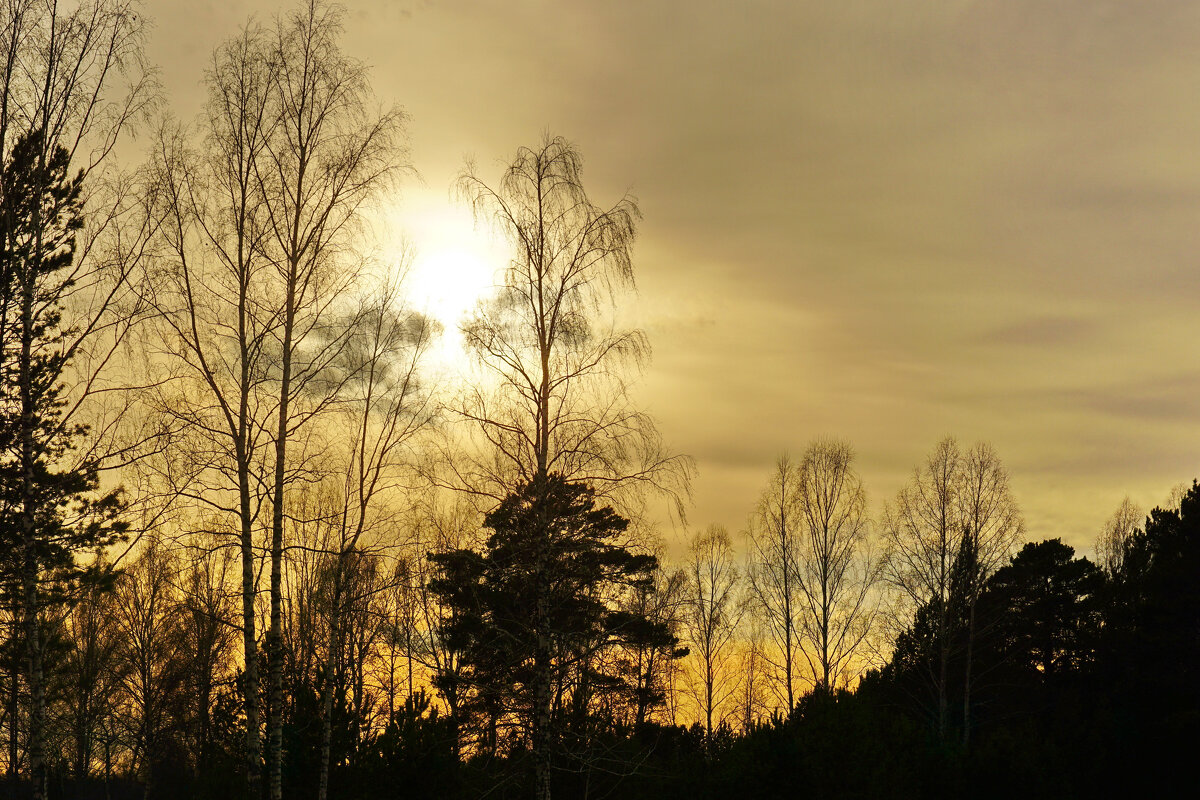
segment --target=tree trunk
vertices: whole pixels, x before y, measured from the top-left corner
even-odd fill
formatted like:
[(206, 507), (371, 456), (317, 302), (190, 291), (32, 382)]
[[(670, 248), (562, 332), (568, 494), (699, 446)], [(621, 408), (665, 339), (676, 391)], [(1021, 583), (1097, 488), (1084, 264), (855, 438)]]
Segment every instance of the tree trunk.
[(44, 749), (45, 704), (43, 658), (40, 635), (38, 576), (38, 567), (32, 544), (31, 538), (27, 533), (24, 573), (24, 609), (29, 667), (29, 680), (31, 699), (31, 707), (29, 719), (28, 750), (33, 800), (44, 800), (47, 791)]
[(713, 662), (710, 656), (706, 668), (705, 693), (705, 706), (706, 722), (705, 726), (706, 738), (706, 758), (711, 758), (711, 754), (713, 727), (712, 723), (713, 711), (713, 697), (714, 691)]
[(533, 754), (535, 773), (535, 800), (551, 800), (550, 771), (551, 724), (551, 690), (549, 652), (549, 646), (544, 633), (539, 631), (537, 653), (535, 659), (535, 674), (534, 697), (535, 715), (533, 727)]
[(970, 704), (971, 692), (973, 646), (975, 619), (975, 605), (972, 601), (969, 616), (969, 620), (965, 667), (963, 711), (963, 723), (962, 742), (964, 749), (969, 744), (971, 721)]
[[(18, 379), (21, 411), (19, 428), (22, 490), (21, 497), (21, 522), (23, 545), (23, 608), (29, 668), (28, 677), (31, 699), (28, 740), (30, 771), (34, 800), (43, 800), (47, 791), (44, 752), (45, 701), (42, 646), (40, 634), (39, 604), (40, 565), (37, 552), (37, 504), (35, 483), (37, 414), (33, 392), (33, 373), (34, 304), (42, 243), (40, 219), (41, 204), (39, 191), (39, 202), (34, 204), (34, 221), (35, 239), (31, 259), (22, 265), (21, 275), (20, 350), (18, 365)], [(39, 154), (39, 175), (44, 165), (44, 154)]]
[[(822, 561), (821, 586), (822, 596), (821, 619), (821, 654), (822, 676), (822, 688), (826, 693), (830, 693), (831, 685), (830, 642), (830, 632), (831, 602), (829, 597), (830, 579), (827, 556), (823, 556)], [(828, 552), (828, 533), (826, 530), (825, 535), (826, 541), (823, 545), (824, 552)]]
[[(976, 592), (973, 584), (970, 590), (970, 594), (965, 662), (963, 710), (963, 721), (962, 744), (965, 749), (969, 745), (971, 725), (971, 701), (973, 650), (976, 621)], [(972, 579), (974, 585), (974, 575)]]
[(318, 800), (327, 800), (331, 751), (333, 699), (336, 657), (340, 639), (338, 632), (340, 621), (342, 559), (342, 554), (338, 555), (333, 594), (331, 602), (327, 653), (324, 666), (324, 683), (322, 697), (322, 723), (318, 794)]
[(247, 787), (250, 800), (259, 800), (261, 793), (261, 771), (259, 692), (259, 663), (257, 647), (255, 599), (255, 578), (252, 519), (250, 505), (248, 470), (244, 462), (239, 467), (239, 476), (241, 500), (242, 613), (243, 621), (244, 681), (244, 710), (246, 717), (246, 747)]
[(407, 690), (408, 698), (412, 697), (414, 690), (413, 653), (412, 644), (412, 629), (411, 624), (406, 624), (406, 651), (407, 673)]
[(270, 781), (269, 794), (270, 800), (282, 800), (282, 716), (283, 712), (282, 584), (282, 565), (285, 477), (288, 435), (293, 336), (296, 306), (297, 262), (292, 260), (288, 269), (284, 317), (284, 336), (282, 345), (278, 424), (276, 433), (270, 559), (270, 629), (268, 639), (268, 666), (270, 674), (270, 716), (269, 721)]
[[(543, 514), (540, 524), (541, 551), (538, 555), (538, 566), (533, 577), (537, 584), (537, 598), (533, 623), (535, 627), (536, 647), (534, 656), (535, 670), (533, 692), (534, 713), (532, 737), (532, 744), (535, 775), (535, 800), (551, 800), (550, 768), (552, 687), (551, 662), (552, 656), (549, 635), (546, 629), (549, 613), (547, 593), (549, 570), (551, 530), (548, 521)], [(545, 480), (544, 461), (545, 451), (539, 455), (539, 478)], [(543, 351), (543, 365), (546, 365), (546, 351)]]
[(971, 538), (970, 583), (968, 587), (968, 619), (964, 679), (962, 744), (965, 749), (969, 745), (971, 722), (971, 695), (974, 639), (976, 624), (976, 608), (978, 596), (978, 589), (983, 579), (979, 573), (978, 558), (980, 544), (978, 536), (979, 524), (977, 519), (968, 534)]
[(780, 526), (780, 550), (783, 584), (783, 589), (785, 640), (785, 674), (788, 715), (795, 708), (793, 663), (794, 658), (793, 647), (794, 632), (791, 587), (790, 581), (792, 570), (790, 555), (786, 508), (787, 496), (787, 483), (786, 476), (781, 476)]
[[(9, 698), (8, 696), (9, 712), (8, 776), (12, 786), (16, 784), (19, 749), (19, 697), (20, 673), (17, 660), (18, 627), (19, 623), (15, 615), (12, 621), (12, 633), (10, 641), (13, 646), (11, 650)], [(17, 596), (17, 589), (14, 585), (12, 593), (13, 598)]]

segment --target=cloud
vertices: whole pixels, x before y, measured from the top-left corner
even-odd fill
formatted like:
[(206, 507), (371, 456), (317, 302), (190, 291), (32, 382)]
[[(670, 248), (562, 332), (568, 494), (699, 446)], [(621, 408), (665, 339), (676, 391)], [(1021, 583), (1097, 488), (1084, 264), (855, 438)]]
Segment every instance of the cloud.
[[(674, 444), (701, 457), (702, 487), (692, 519), (738, 525), (756, 498), (755, 462), (764, 481), (775, 453), (826, 432), (851, 437), (873, 497), (889, 497), (924, 453), (945, 433), (993, 440), (1009, 464), (1036, 535), (1086, 538), (1126, 491), (1164, 490), (1200, 467), (1196, 411), (1200, 225), (1200, 107), (1193, 96), (1200, 81), (1200, 6), (1188, 0), (1124, 3), (1089, 0), (959, 0), (943, 3), (849, 2), (619, 2), (592, 4), (515, 0), (504, 4), (384, 3), (347, 22), (349, 48), (374, 66), (376, 93), (410, 111), (413, 158), (430, 191), (441, 196), (467, 153), (492, 166), (549, 129), (577, 140), (584, 154), (586, 186), (600, 204), (633, 190), (645, 215), (638, 249), (639, 315), (656, 351), (642, 394)], [(152, 44), (173, 97), (191, 95), (212, 45), (233, 32), (244, 14), (175, 4), (164, 9)], [(260, 17), (280, 4), (263, 0)]]

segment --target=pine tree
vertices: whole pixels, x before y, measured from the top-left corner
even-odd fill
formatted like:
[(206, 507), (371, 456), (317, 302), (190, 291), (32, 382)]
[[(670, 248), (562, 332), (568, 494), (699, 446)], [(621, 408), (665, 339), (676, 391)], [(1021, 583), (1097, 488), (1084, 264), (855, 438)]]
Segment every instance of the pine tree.
[(28, 744), (31, 775), (36, 797), (43, 796), (45, 783), (44, 731), (46, 714), (41, 611), (49, 603), (64, 600), (81, 582), (99, 579), (104, 568), (79, 564), (75, 555), (107, 546), (127, 531), (119, 517), (124, 505), (120, 490), (100, 491), (99, 464), (79, 451), (88, 426), (67, 420), (64, 395), (78, 335), (64, 314), (76, 285), (72, 270), (77, 232), (83, 227), (82, 173), (71, 177), (68, 151), (60, 146), (47, 147), (41, 131), (24, 134), (9, 152), (0, 180), (0, 292), (0, 505), (0, 543), (5, 553), (3, 583), (18, 588), (16, 602), (23, 627), (31, 703)]
[[(658, 564), (655, 556), (635, 554), (619, 542), (629, 523), (610, 507), (598, 507), (594, 491), (584, 484), (568, 482), (558, 475), (544, 475), (521, 486), (485, 517), (485, 526), (492, 531), (482, 551), (462, 550), (430, 555), (439, 573), (430, 588), (456, 613), (448, 635), (463, 652), (466, 668), (462, 674), (472, 691), (476, 713), (486, 721), (485, 745), (490, 747), (495, 724), (502, 718), (516, 718), (530, 736), (539, 799), (549, 797), (549, 768), (568, 709), (587, 710), (590, 687), (621, 681), (620, 676), (604, 673), (600, 652), (618, 645), (648, 642), (667, 647), (675, 643), (666, 626), (619, 606), (616, 600), (623, 589), (649, 587)], [(565, 686), (571, 695), (554, 703), (555, 692)]]

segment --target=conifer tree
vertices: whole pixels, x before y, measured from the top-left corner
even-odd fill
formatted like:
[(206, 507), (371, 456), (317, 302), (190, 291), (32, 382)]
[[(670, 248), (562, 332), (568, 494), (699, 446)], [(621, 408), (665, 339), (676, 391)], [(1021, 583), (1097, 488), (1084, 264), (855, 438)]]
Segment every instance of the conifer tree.
[(3, 583), (20, 587), (17, 599), (27, 654), (26, 668), (31, 700), (28, 741), (30, 769), (37, 798), (44, 792), (46, 706), (43, 655), (45, 641), (39, 617), (46, 604), (60, 600), (78, 583), (99, 577), (104, 568), (77, 563), (76, 554), (101, 548), (120, 538), (128, 527), (119, 517), (124, 505), (119, 488), (101, 492), (98, 461), (77, 451), (88, 431), (87, 426), (70, 420), (65, 414), (64, 383), (75, 350), (72, 323), (64, 318), (64, 308), (76, 284), (72, 270), (77, 232), (83, 227), (82, 174), (70, 176), (70, 154), (61, 146), (47, 147), (40, 129), (18, 138), (3, 167), (3, 204), (0, 215), (0, 273), (4, 276), (0, 301), (0, 330), (3, 334), (0, 365), (0, 469), (0, 541), (9, 556)]
[[(619, 606), (614, 600), (623, 588), (649, 588), (658, 565), (654, 555), (635, 554), (618, 542), (629, 523), (609, 506), (597, 507), (594, 489), (553, 474), (540, 476), (518, 488), (485, 517), (485, 526), (492, 531), (482, 551), (462, 550), (430, 555), (440, 573), (430, 586), (455, 613), (449, 636), (463, 652), (468, 666), (464, 673), (474, 693), (477, 708), (493, 720), (503, 716), (517, 719), (530, 735), (538, 799), (550, 797), (549, 775), (563, 708), (582, 705), (578, 693), (587, 691), (588, 682), (621, 681), (620, 676), (601, 674), (597, 653), (620, 644), (672, 645), (674, 641), (666, 626)], [(554, 688), (571, 686), (574, 696), (554, 703)]]

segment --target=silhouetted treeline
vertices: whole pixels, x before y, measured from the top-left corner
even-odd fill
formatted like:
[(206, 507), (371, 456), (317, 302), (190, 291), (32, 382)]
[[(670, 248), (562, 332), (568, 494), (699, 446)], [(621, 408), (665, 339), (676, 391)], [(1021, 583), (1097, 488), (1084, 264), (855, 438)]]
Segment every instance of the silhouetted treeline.
[[(551, 782), (554, 795), (690, 798), (825, 796), (876, 797), (1089, 797), (1141, 792), (1149, 774), (1163, 791), (1184, 791), (1200, 705), (1196, 672), (1200, 656), (1200, 485), (1193, 485), (1175, 509), (1157, 509), (1126, 539), (1114, 571), (1103, 570), (1057, 539), (1028, 543), (988, 579), (978, 601), (969, 738), (962, 736), (967, 620), (962, 577), (972, 556), (964, 543), (957, 552), (950, 602), (950, 722), (939, 735), (931, 677), (939, 654), (929, 622), (941, 609), (923, 606), (900, 636), (885, 667), (868, 672), (854, 688), (816, 689), (800, 697), (793, 711), (735, 731), (727, 721), (708, 736), (700, 722), (686, 728), (614, 713), (609, 702), (562, 706)], [(237, 671), (211, 673), (222, 636), (204, 625), (209, 613), (179, 589), (200, 577), (153, 549), (130, 567), (114, 590), (91, 590), (52, 627), (48, 674), (51, 740), (59, 744), (50, 763), (52, 797), (131, 797), (147, 788), (120, 768), (77, 780), (72, 755), (86, 748), (127, 768), (134, 747), (159, 796), (226, 797), (242, 792), (239, 767), (244, 747)], [(530, 797), (535, 769), (526, 730), (497, 734), (487, 704), (503, 684), (513, 688), (504, 709), (521, 702), (521, 681), (479, 671), (505, 663), (500, 652), (466, 657), (461, 675), (472, 708), (453, 720), (425, 689), (364, 698), (352, 647), (336, 684), (331, 786), (339, 797)], [(296, 668), (308, 658), (303, 640), (289, 638), (284, 739), (284, 791), (290, 796), (306, 796), (317, 777), (312, 753), (320, 747), (320, 670)], [(506, 531), (491, 559), (521, 557), (520, 526), (509, 511), (491, 522)], [(491, 612), (464, 602), (457, 635), (481, 637)], [(597, 693), (637, 685), (589, 671)], [(610, 536), (620, 518), (608, 514), (593, 518), (600, 536)], [(527, 638), (530, 629), (511, 626), (533, 616), (527, 609), (498, 623)], [(105, 719), (86, 743), (86, 707)], [(509, 580), (529, 568), (483, 563)], [(561, 607), (554, 625), (567, 630), (577, 612)], [(616, 574), (633, 566), (627, 553), (610, 562)], [(460, 598), (471, 580), (456, 568)], [(520, 596), (506, 593), (483, 601), (494, 605)], [(583, 546), (604, 558), (597, 539)], [(463, 550), (447, 559), (472, 558)]]
[[(884, 669), (868, 673), (853, 690), (815, 691), (802, 698), (788, 718), (776, 718), (741, 735), (718, 737), (714, 753), (706, 750), (701, 730), (659, 729), (654, 754), (621, 792), (624, 797), (1067, 797), (1139, 796), (1149, 792), (1181, 797), (1195, 783), (1190, 764), (1200, 737), (1200, 581), (1200, 485), (1193, 484), (1176, 509), (1155, 509), (1145, 523), (1124, 541), (1115, 571), (1104, 571), (1057, 539), (1027, 544), (988, 580), (981, 596), (969, 741), (964, 745), (961, 710), (940, 737), (931, 701), (931, 676), (937, 656), (929, 622), (941, 609), (921, 607)], [(962, 709), (966, 622), (960, 581), (951, 594), (951, 707)], [(955, 571), (961, 576), (970, 553), (960, 550)]]

